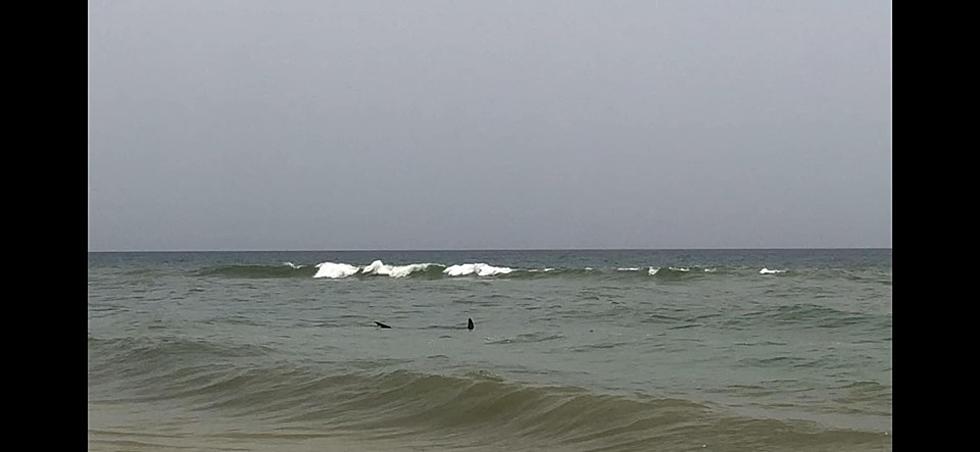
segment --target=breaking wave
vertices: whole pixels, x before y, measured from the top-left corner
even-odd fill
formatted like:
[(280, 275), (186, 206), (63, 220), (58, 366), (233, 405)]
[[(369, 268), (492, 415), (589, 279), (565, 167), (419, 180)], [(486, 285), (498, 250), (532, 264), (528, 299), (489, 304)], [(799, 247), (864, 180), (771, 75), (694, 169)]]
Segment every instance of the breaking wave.
[(759, 274), (781, 274), (786, 272), (788, 270), (780, 269), (773, 269), (771, 270), (767, 268), (762, 268), (759, 272)]
[(199, 276), (238, 278), (307, 278), (330, 279), (365, 278), (377, 277), (434, 279), (453, 278), (493, 278), (516, 279), (560, 278), (647, 279), (658, 281), (683, 281), (709, 277), (775, 275), (791, 274), (790, 270), (782, 269), (723, 268), (710, 266), (623, 266), (603, 268), (562, 268), (558, 267), (520, 268), (482, 262), (447, 264), (427, 262), (423, 263), (388, 264), (379, 259), (365, 265), (328, 261), (315, 264), (296, 264), (292, 262), (284, 262), (278, 265), (227, 265), (203, 268), (194, 273)]
[(477, 263), (473, 264), (462, 264), (449, 266), (442, 272), (451, 277), (456, 276), (466, 276), (470, 275), (483, 276), (492, 276), (509, 274), (514, 271), (512, 268), (506, 267), (497, 267), (483, 263)]

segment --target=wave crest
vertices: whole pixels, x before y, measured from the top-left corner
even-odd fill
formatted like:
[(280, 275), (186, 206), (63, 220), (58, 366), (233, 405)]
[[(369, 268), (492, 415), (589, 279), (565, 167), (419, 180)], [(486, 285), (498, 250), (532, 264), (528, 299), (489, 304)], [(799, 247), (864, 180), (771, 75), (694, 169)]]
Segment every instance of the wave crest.
[(442, 272), (451, 277), (460, 276), (466, 276), (474, 274), (478, 276), (493, 276), (497, 275), (508, 274), (514, 271), (512, 268), (506, 267), (497, 267), (484, 263), (475, 263), (471, 264), (459, 264), (448, 267)]
[(759, 274), (779, 274), (784, 273), (788, 270), (782, 269), (773, 269), (771, 270), (767, 268), (762, 268), (759, 272)]
[[(385, 431), (399, 434), (428, 436), (457, 442), (442, 444), (450, 448), (464, 448), (475, 439), (486, 442), (508, 441), (544, 448), (563, 446), (578, 450), (593, 449), (648, 448), (652, 443), (670, 450), (696, 450), (703, 444), (716, 445), (725, 444), (741, 450), (779, 449), (798, 450), (809, 447), (851, 444), (879, 447), (889, 445), (889, 437), (876, 432), (818, 426), (814, 423), (751, 417), (714, 409), (699, 401), (675, 398), (637, 397), (600, 393), (573, 386), (545, 386), (513, 381), (490, 372), (470, 370), (452, 376), (403, 370), (334, 373), (306, 367), (284, 366), (241, 367), (236, 365), (176, 367), (177, 362), (155, 363), (148, 377), (124, 380), (124, 392), (139, 388), (135, 401), (173, 400), (195, 410), (248, 419), (258, 416), (303, 428), (368, 432)], [(117, 402), (130, 395), (115, 391), (96, 395)]]
[(318, 270), (316, 274), (312, 277), (317, 278), (329, 278), (334, 279), (341, 278), (345, 278), (359, 272), (359, 267), (343, 263), (324, 262), (318, 264), (315, 266)]
[(725, 268), (695, 265), (689, 266), (650, 266), (594, 268), (590, 267), (578, 268), (547, 267), (535, 268), (520, 268), (482, 262), (447, 264), (428, 262), (421, 263), (389, 264), (377, 259), (366, 265), (327, 261), (313, 265), (282, 262), (278, 265), (226, 265), (202, 268), (193, 273), (199, 276), (238, 278), (302, 278), (333, 279), (381, 277), (434, 279), (464, 277), (519, 279), (560, 278), (647, 279), (658, 281), (686, 281), (704, 278), (720, 278), (736, 276), (746, 277), (762, 275), (793, 275), (793, 271), (786, 269)]
[(378, 275), (389, 276), (395, 278), (403, 278), (417, 272), (425, 272), (429, 267), (439, 264), (426, 263), (403, 265), (386, 265), (380, 260), (375, 260), (370, 264), (361, 269), (361, 274), (368, 275), (374, 274)]

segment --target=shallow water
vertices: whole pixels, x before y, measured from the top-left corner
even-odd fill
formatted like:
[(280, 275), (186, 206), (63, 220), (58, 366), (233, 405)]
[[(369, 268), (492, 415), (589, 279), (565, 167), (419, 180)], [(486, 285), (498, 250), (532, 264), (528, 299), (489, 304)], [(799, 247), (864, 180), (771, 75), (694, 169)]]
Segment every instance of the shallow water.
[[(891, 332), (892, 284), (891, 250), (687, 250), (655, 251), (561, 251), (134, 253), (89, 253), (89, 443), (92, 450), (189, 448), (203, 450), (384, 450), (402, 449), (543, 450), (886, 450), (891, 448)], [(347, 264), (358, 273), (344, 277), (331, 266), (320, 263)], [(475, 320), (475, 330), (466, 330), (467, 318)], [(375, 320), (393, 326), (389, 329), (376, 328)]]

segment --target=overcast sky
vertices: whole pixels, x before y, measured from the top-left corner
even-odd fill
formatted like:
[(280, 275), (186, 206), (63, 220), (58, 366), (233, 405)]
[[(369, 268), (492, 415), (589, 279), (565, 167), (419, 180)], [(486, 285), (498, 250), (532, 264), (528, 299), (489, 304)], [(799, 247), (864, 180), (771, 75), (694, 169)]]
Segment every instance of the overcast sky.
[(887, 1), (691, 1), (295, 1), (116, 1), (92, 0), (89, 9), (89, 250), (181, 250), (892, 247), (891, 3)]

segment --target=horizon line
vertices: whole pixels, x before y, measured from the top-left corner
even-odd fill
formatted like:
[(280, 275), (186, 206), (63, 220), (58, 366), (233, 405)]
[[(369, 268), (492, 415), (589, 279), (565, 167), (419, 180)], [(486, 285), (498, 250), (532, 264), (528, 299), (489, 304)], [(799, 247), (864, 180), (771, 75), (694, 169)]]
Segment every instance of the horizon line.
[(181, 250), (177, 249), (171, 250), (87, 250), (87, 253), (188, 253), (229, 252), (434, 252), (457, 251), (683, 251), (687, 250), (708, 251), (733, 250), (753, 250), (757, 251), (776, 250), (892, 250), (893, 247), (756, 247), (743, 248), (739, 247), (729, 247), (727, 248), (495, 248), (417, 249), (398, 248), (388, 249), (373, 248), (355, 249), (203, 249)]

